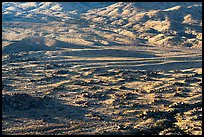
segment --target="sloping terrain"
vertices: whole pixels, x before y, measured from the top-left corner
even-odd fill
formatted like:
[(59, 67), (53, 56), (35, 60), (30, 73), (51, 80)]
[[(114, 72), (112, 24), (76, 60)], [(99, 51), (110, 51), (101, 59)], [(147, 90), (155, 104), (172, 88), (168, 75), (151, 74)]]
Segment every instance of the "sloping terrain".
[(108, 2), (99, 2), (101, 3), (95, 2), (91, 2), (93, 3), (87, 2), (81, 2), (83, 3), (77, 2), (29, 2), (17, 2), (19, 3), (11, 2), (5, 2), (2, 4), (2, 8), (3, 20), (6, 21), (26, 21), (31, 22), (29, 21), (38, 22), (45, 22), (57, 20), (60, 21), (62, 20), (73, 19), (74, 16), (78, 17), (79, 14), (91, 9), (103, 7), (112, 4)]
[[(3, 34), (3, 45), (8, 45), (12, 39), (16, 41), (16, 37), (19, 37), (30, 35), (47, 37), (70, 43), (82, 45), (96, 45), (100, 46), (113, 45), (134, 45), (143, 44), (169, 46), (183, 46), (189, 48), (202, 48), (202, 3), (198, 2), (157, 2), (151, 3), (135, 2), (127, 2), (109, 3), (105, 2), (99, 3), (78, 2), (64, 3), (46, 2), (16, 3), (9, 2), (2, 4)], [(13, 34), (15, 37), (11, 37)]]
[(104, 24), (105, 27), (110, 27), (115, 26), (117, 27), (116, 31), (121, 34), (125, 35), (129, 37), (135, 37), (147, 40), (150, 44), (155, 45), (174, 46), (178, 46), (180, 45), (188, 47), (197, 47), (202, 48), (202, 3), (180, 2), (155, 2), (151, 3), (139, 2), (120, 2), (115, 4), (114, 4), (104, 8), (96, 9), (90, 11), (84, 14), (86, 19), (92, 21), (96, 23)]
[(79, 48), (79, 49), (83, 48), (87, 48), (88, 46), (79, 45), (75, 44), (71, 44), (66, 42), (61, 41), (52, 39), (46, 37), (34, 36), (27, 36), (27, 37), (22, 39), (18, 41), (13, 41), (12, 43), (7, 45), (2, 48), (2, 52), (6, 54), (13, 53), (23, 52), (34, 51), (53, 50), (57, 50), (57, 48)]
[(202, 2), (157, 2), (153, 3), (141, 2), (120, 2), (116, 3), (98, 2), (91, 3), (85, 2), (18, 2), (3, 2), (2, 7), (2, 87), (2, 134), (7, 135), (119, 135), (202, 135), (202, 15)]

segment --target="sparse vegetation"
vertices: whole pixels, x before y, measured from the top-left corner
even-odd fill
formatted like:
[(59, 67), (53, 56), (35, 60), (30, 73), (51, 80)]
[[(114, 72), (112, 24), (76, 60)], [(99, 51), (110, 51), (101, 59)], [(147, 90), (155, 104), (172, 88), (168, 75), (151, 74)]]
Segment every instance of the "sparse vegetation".
[(202, 3), (196, 2), (187, 2), (181, 3), (177, 2), (147, 3), (140, 2), (94, 3), (83, 3), (75, 2), (71, 3), (49, 2), (31, 2), (27, 3), (3, 2), (2, 7), (3, 20), (2, 25), (2, 118), (2, 134), (7, 135), (82, 135), (193, 135), (202, 135), (202, 49)]

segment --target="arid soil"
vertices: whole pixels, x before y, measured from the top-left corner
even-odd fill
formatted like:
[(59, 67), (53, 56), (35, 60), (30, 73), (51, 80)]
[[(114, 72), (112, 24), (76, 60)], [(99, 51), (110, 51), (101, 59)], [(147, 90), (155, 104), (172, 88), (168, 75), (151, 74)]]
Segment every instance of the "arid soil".
[(67, 48), (51, 51), (33, 51), (2, 55), (2, 83), (3, 87), (2, 96), (2, 130), (3, 134), (23, 135), (69, 135), (73, 134), (112, 135), (116, 134), (123, 135), (202, 135), (202, 55), (201, 50), (196, 50), (177, 47), (165, 47), (145, 45), (127, 47), (123, 46), (88, 47), (90, 48), (72, 49)]

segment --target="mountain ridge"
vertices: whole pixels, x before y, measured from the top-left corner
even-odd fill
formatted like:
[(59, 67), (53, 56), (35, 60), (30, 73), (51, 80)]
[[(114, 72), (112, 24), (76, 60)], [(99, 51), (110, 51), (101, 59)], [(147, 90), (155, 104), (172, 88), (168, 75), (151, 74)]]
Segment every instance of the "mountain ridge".
[[(202, 48), (202, 2), (155, 2), (151, 3), (143, 2), (79, 2), (29, 2), (28, 3), (22, 2), (17, 3), (13, 2), (3, 2), (2, 6), (3, 32), (4, 30), (3, 43), (7, 44), (12, 38), (25, 37), (28, 35), (41, 36), (55, 39), (57, 40), (75, 44), (96, 45), (100, 46), (113, 45), (131, 45), (144, 44), (166, 46), (183, 46), (189, 48)], [(9, 30), (4, 29), (8, 21), (16, 29), (15, 31), (11, 30), (11, 34)], [(20, 22), (19, 26), (14, 24)], [(14, 37), (9, 36), (14, 34)]]

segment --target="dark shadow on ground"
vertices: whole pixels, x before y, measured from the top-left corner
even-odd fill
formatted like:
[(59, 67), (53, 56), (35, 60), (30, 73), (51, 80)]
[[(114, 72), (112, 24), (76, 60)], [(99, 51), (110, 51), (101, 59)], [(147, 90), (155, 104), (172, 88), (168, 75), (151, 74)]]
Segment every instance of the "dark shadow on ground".
[(98, 50), (88, 50), (74, 51), (70, 51), (64, 52), (64, 55), (71, 56), (88, 57), (129, 57), (146, 58), (150, 58), (155, 57), (157, 56), (148, 52), (134, 51), (130, 51), (114, 49), (100, 49)]
[(57, 40), (51, 38), (36, 36), (29, 36), (19, 41), (12, 41), (12, 43), (4, 47), (3, 48), (2, 53), (5, 54), (9, 54), (22, 52), (37, 51), (47, 51), (54, 50), (62, 48), (78, 49), (89, 48), (93, 48), (93, 47), (81, 45), (75, 44), (70, 43)]
[(109, 69), (114, 68), (123, 69), (130, 68), (128, 69), (133, 69), (138, 70), (136, 69), (143, 70), (160, 70), (164, 71), (173, 70), (184, 69), (197, 68), (201, 68), (202, 66), (202, 61), (191, 61), (187, 62), (172, 62), (161, 64), (150, 64), (138, 66), (129, 65), (125, 66), (119, 66), (109, 67)]
[[(67, 105), (62, 103), (62, 101), (49, 96), (39, 97), (23, 93), (13, 93), (11, 94), (3, 94), (2, 97), (2, 112), (3, 116), (7, 117), (11, 121), (16, 119), (17, 118), (27, 118), (35, 120), (43, 120), (44, 122), (51, 123), (63, 123), (64, 118), (65, 119), (76, 120), (86, 120), (85, 114), (91, 113), (87, 109), (79, 106)], [(6, 121), (9, 120), (7, 119), (2, 119)]]

